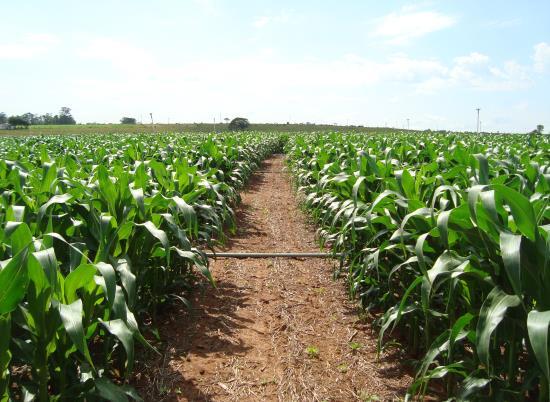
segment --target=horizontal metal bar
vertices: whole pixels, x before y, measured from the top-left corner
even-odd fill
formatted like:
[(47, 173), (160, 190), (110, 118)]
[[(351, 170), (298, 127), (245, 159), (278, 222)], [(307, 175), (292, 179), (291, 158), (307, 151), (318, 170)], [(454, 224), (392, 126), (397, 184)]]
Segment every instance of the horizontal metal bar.
[(220, 252), (216, 253), (206, 252), (206, 256), (210, 258), (339, 258), (342, 256), (341, 253), (334, 253), (312, 252), (294, 253), (290, 252), (270, 253), (266, 253), (260, 252), (256, 253), (252, 252)]

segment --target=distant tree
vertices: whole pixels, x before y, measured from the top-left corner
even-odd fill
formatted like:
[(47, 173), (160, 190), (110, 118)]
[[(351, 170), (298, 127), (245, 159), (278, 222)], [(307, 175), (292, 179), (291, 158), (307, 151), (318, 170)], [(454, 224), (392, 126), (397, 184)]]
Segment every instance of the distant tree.
[(544, 129), (544, 125), (539, 125), (541, 124), (537, 125), (536, 129), (535, 129), (528, 133), (528, 134), (533, 135), (542, 135), (542, 133)]
[(67, 125), (73, 125), (77, 123), (71, 114), (71, 109), (67, 107), (61, 107), (59, 114), (59, 115), (56, 116), (57, 120), (56, 124)]
[(10, 116), (7, 121), (8, 121), (8, 125), (9, 124), (17, 128), (17, 127), (21, 127), (28, 128), (29, 124), (29, 122), (22, 116)]
[(41, 118), (42, 124), (47, 125), (49, 125), (56, 124), (56, 120), (57, 116), (53, 116), (52, 114), (48, 113), (47, 113), (41, 116)]
[(226, 124), (229, 123), (230, 119), (226, 117), (225, 119), (224, 117), (224, 120)]
[(120, 120), (121, 124), (136, 124), (136, 119), (134, 118), (128, 117), (124, 117)]
[(233, 131), (242, 131), (247, 129), (250, 125), (249, 120), (245, 118), (239, 117), (237, 117), (230, 121), (228, 128)]
[(0, 124), (3, 124), (7, 122), (7, 117), (5, 113), (1, 112), (0, 113)]
[(43, 124), (43, 121), (42, 116), (36, 115), (32, 113), (29, 112), (22, 115), (22, 116), (29, 124), (30, 125), (34, 125)]

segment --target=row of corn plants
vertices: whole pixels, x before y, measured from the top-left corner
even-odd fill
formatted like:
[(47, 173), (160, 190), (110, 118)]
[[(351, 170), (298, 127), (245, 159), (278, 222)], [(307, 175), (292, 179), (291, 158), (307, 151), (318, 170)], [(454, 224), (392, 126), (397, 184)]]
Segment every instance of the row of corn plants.
[(318, 223), (321, 242), (346, 255), (350, 292), (374, 317), (379, 333), (379, 352), (398, 341), (414, 359), (416, 375), (406, 397), (423, 398), (427, 392), (450, 396), (450, 400), (549, 400), (550, 367), (549, 356), (550, 290), (550, 142), (547, 137), (530, 138), (518, 135), (438, 135), (425, 133), (370, 135), (332, 133), (291, 137), (286, 147), (290, 166), (300, 190), (306, 194), (305, 203)]
[(139, 396), (127, 383), (136, 359), (135, 342), (152, 349), (143, 335), (163, 306), (172, 301), (186, 301), (182, 296), (196, 281), (198, 272), (214, 284), (206, 258), (196, 245), (207, 247), (223, 240), (224, 230), (234, 227), (232, 206), (238, 199), (238, 191), (261, 160), (281, 147), (279, 136), (252, 133), (229, 135), (111, 135), (79, 137), (59, 136), (16, 138), (0, 138), (0, 400), (140, 400)]

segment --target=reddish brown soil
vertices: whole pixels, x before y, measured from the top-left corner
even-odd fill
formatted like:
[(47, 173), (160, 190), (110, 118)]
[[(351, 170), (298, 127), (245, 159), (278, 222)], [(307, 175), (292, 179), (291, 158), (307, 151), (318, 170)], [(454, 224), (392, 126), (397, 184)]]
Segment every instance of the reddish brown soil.
[[(159, 330), (166, 346), (163, 357), (141, 372), (138, 379), (139, 391), (148, 400), (169, 401), (350, 401), (393, 400), (403, 396), (411, 378), (400, 365), (396, 357), (382, 356), (376, 359), (376, 337), (364, 320), (360, 320), (353, 302), (349, 301), (342, 280), (332, 280), (336, 261), (312, 259), (219, 259), (210, 265), (217, 282), (216, 290), (206, 287), (203, 292), (197, 291), (193, 301), (194, 309), (191, 314), (185, 308), (167, 314), (167, 324)], [(319, 251), (315, 239), (315, 229), (307, 223), (307, 217), (299, 209), (281, 156), (276, 156), (263, 163), (262, 172), (254, 175), (242, 196), (242, 202), (236, 211), (238, 231), (221, 251)]]

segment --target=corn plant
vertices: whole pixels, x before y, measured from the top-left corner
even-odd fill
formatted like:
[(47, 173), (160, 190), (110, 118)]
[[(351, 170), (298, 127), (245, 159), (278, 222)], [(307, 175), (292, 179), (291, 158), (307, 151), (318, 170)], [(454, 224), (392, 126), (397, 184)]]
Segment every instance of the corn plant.
[(205, 256), (197, 247), (210, 247), (224, 239), (224, 230), (234, 227), (232, 207), (238, 200), (238, 192), (261, 160), (282, 146), (279, 136), (252, 133), (229, 135), (110, 135), (81, 137), (55, 136), (0, 139), (0, 400), (18, 399), (139, 400), (139, 395), (127, 384), (135, 362), (135, 341), (153, 350), (142, 333), (168, 302), (186, 301), (182, 294), (196, 283), (197, 271), (215, 285)]
[(291, 138), (287, 146), (289, 162), (298, 186), (306, 195), (305, 203), (320, 226), (321, 242), (347, 255), (350, 294), (359, 299), (363, 307), (376, 315), (379, 332), (379, 351), (383, 350), (389, 332), (406, 341), (403, 346), (417, 360), (416, 377), (408, 396), (423, 397), (431, 384), (431, 392), (445, 393), (457, 400), (549, 400), (550, 377), (548, 343), (550, 319), (550, 143), (547, 138), (530, 139), (520, 135), (491, 135), (485, 136), (420, 134), (348, 135), (334, 134), (302, 135)]

